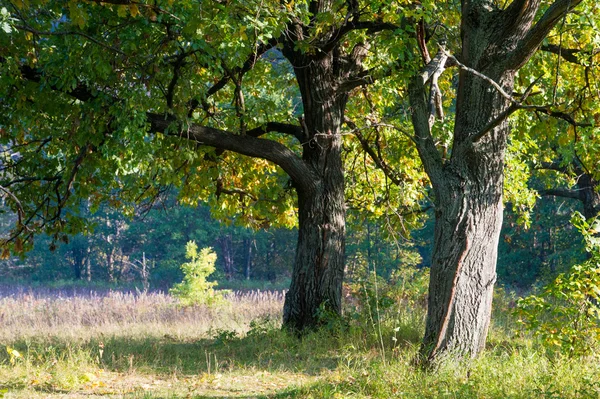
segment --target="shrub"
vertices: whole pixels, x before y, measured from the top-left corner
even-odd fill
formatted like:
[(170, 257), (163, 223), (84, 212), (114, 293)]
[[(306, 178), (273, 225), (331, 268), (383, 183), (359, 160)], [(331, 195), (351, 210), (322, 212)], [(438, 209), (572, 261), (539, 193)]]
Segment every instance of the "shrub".
[(185, 306), (205, 304), (212, 305), (223, 300), (223, 292), (217, 292), (214, 289), (218, 282), (211, 282), (206, 280), (215, 270), (215, 264), (217, 257), (214, 251), (210, 247), (204, 248), (198, 254), (198, 248), (195, 242), (189, 241), (186, 245), (186, 256), (190, 261), (181, 265), (181, 268), (184, 274), (184, 280), (170, 289), (170, 293), (175, 297), (179, 299), (180, 303)]
[(528, 296), (519, 300), (516, 311), (520, 321), (526, 328), (541, 338), (544, 346), (551, 351), (565, 354), (571, 356), (588, 355), (600, 349), (600, 242), (598, 235), (598, 225), (586, 220), (582, 215), (577, 213), (573, 217), (572, 222), (584, 236), (587, 250), (591, 257), (586, 262), (573, 266), (569, 272), (558, 275), (555, 280), (544, 288), (541, 294)]

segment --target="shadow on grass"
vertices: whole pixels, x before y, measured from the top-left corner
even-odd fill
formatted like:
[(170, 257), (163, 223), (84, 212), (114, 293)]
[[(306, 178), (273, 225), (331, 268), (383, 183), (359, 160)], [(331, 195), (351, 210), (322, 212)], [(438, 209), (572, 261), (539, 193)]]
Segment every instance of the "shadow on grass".
[[(299, 338), (292, 333), (273, 327), (258, 325), (244, 337), (240, 338), (230, 331), (216, 330), (211, 339), (202, 339), (188, 342), (177, 340), (170, 336), (141, 338), (113, 337), (103, 341), (102, 367), (111, 371), (124, 372), (158, 373), (167, 374), (180, 373), (189, 375), (206, 373), (211, 374), (238, 369), (253, 369), (259, 371), (300, 373), (312, 376), (321, 374), (323, 370), (333, 370), (338, 366), (340, 359), (350, 346), (355, 352), (358, 347), (370, 348), (378, 347), (379, 342), (373, 340), (373, 335), (364, 329), (343, 327), (332, 327), (309, 333)], [(417, 328), (402, 328), (396, 332), (390, 331), (381, 338), (392, 344), (395, 337), (397, 349), (412, 347), (420, 341), (421, 333)], [(90, 350), (94, 350), (93, 346), (100, 344), (92, 342)]]
[[(299, 389), (287, 389), (279, 393), (260, 395), (244, 395), (240, 396), (220, 395), (201, 395), (185, 396), (185, 399), (233, 399), (231, 398), (239, 399), (284, 399), (297, 398), (300, 394), (306, 391)], [(183, 399), (184, 396), (172, 395), (157, 395), (147, 394), (143, 395), (125, 396), (124, 399)]]
[[(160, 374), (164, 375), (183, 374), (188, 375), (215, 374), (237, 369), (254, 369), (258, 371), (301, 373), (309, 375), (317, 375), (324, 369), (332, 369), (337, 366), (339, 358), (338, 350), (344, 343), (327, 332), (315, 332), (299, 338), (292, 334), (275, 328), (265, 328), (242, 338), (229, 331), (217, 331), (214, 338), (185, 341), (166, 335), (162, 337), (152, 336), (145, 337), (113, 336), (94, 339), (86, 342), (74, 343), (67, 340), (48, 337), (13, 342), (11, 346), (24, 354), (33, 365), (42, 367), (56, 363), (56, 359), (62, 363), (83, 366), (87, 364), (95, 364), (106, 370), (123, 373)], [(5, 351), (0, 350), (0, 364), (9, 364), (9, 358)]]
[[(99, 337), (85, 342), (77, 342), (46, 336), (14, 342), (10, 345), (27, 356), (34, 366), (46, 366), (55, 364), (57, 359), (62, 363), (83, 366), (91, 364), (112, 372), (168, 375), (179, 374), (189, 375), (214, 374), (235, 370), (251, 369), (258, 371), (300, 373), (310, 376), (320, 375), (323, 370), (333, 370), (338, 366), (340, 359), (350, 348), (355, 351), (359, 348), (377, 348), (380, 340), (366, 329), (354, 328), (350, 331), (325, 329), (307, 334), (300, 338), (293, 334), (271, 326), (259, 326), (241, 339), (232, 331), (216, 330), (211, 338), (184, 341), (168, 335), (139, 337), (123, 335)], [(381, 338), (386, 342), (394, 342), (398, 350), (416, 345), (420, 340), (420, 330), (412, 328), (404, 328), (396, 332), (386, 331)], [(0, 350), (0, 363), (9, 364), (9, 357), (5, 351)]]
[(191, 342), (177, 341), (169, 337), (134, 339), (122, 337), (110, 338), (103, 342), (104, 346), (102, 361), (103, 367), (111, 371), (126, 372), (134, 370), (138, 372), (172, 373), (177, 372), (188, 374), (216, 373), (241, 368), (252, 368), (268, 371), (277, 371), (300, 372), (310, 375), (318, 374), (322, 369), (333, 369), (338, 364), (338, 358), (334, 351), (337, 346), (332, 338), (323, 340), (316, 337), (310, 337), (299, 339), (282, 331), (270, 331), (264, 334), (239, 338), (230, 338), (203, 339)]
[[(216, 395), (214, 396), (210, 395), (206, 395), (192, 396), (193, 399), (229, 399), (233, 398), (238, 399), (286, 399), (295, 398), (306, 390), (294, 387), (294, 389), (286, 389), (280, 392), (272, 394), (260, 395), (238, 396), (233, 397), (231, 396), (226, 396)], [(168, 397), (164, 399), (173, 399)], [(160, 399), (158, 398), (151, 398), (154, 399)]]

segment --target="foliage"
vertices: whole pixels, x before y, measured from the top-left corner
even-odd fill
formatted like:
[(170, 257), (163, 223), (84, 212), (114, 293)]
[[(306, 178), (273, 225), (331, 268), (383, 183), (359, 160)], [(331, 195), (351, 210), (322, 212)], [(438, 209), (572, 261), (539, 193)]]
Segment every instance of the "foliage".
[(206, 280), (215, 270), (215, 264), (217, 257), (212, 248), (203, 248), (198, 254), (198, 248), (195, 242), (191, 241), (186, 244), (186, 256), (190, 261), (180, 265), (184, 275), (184, 280), (180, 283), (176, 284), (170, 291), (172, 295), (179, 299), (182, 305), (187, 306), (204, 304), (211, 305), (221, 302), (223, 293), (215, 291), (213, 287), (217, 286), (217, 282), (210, 282)]
[(395, 264), (395, 269), (391, 271), (386, 278), (380, 275), (378, 270), (368, 266), (366, 262), (362, 260), (362, 269), (354, 271), (348, 287), (350, 295), (358, 300), (359, 308), (368, 311), (378, 309), (383, 312), (393, 306), (421, 307), (425, 305), (428, 286), (429, 272), (428, 268), (421, 267), (421, 260), (419, 254), (414, 250), (404, 249), (401, 253), (402, 262)]
[[(32, 249), (23, 259), (15, 258), (0, 261), (0, 277), (6, 281), (18, 281), (29, 284), (88, 285), (99, 286), (103, 284), (117, 285), (128, 288), (139, 285), (142, 277), (139, 268), (132, 267), (145, 257), (150, 269), (150, 289), (167, 289), (183, 278), (179, 265), (185, 261), (185, 244), (192, 239), (201, 247), (213, 247), (218, 256), (214, 278), (231, 289), (282, 289), (289, 286), (289, 277), (295, 249), (294, 240), (297, 233), (296, 229), (275, 228), (254, 230), (239, 225), (235, 218), (228, 226), (216, 220), (205, 203), (193, 208), (181, 205), (172, 194), (159, 200), (164, 209), (157, 206), (147, 210), (140, 206), (131, 218), (104, 206), (88, 216), (89, 227), (87, 233), (76, 235), (53, 245), (51, 236), (37, 235)], [(229, 256), (235, 266), (231, 280), (225, 280), (225, 255)], [(0, 221), (8, 232), (11, 214), (0, 215)], [(246, 280), (246, 266), (250, 266), (250, 280)], [(221, 245), (227, 238), (229, 246)]]
[(525, 327), (541, 338), (543, 345), (551, 351), (573, 356), (589, 355), (600, 350), (600, 239), (596, 236), (600, 232), (597, 222), (587, 220), (580, 214), (576, 213), (573, 217), (573, 223), (584, 236), (590, 259), (583, 263), (573, 266), (569, 272), (560, 274), (553, 282), (546, 286), (539, 295), (531, 295), (518, 301), (517, 313)]

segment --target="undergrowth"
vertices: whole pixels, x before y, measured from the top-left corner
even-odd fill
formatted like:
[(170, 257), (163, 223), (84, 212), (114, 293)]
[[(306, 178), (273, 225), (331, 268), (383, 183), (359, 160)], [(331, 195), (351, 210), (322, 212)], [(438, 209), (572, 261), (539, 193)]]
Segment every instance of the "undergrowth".
[[(0, 300), (0, 316), (13, 324), (0, 337), (0, 398), (80, 398), (98, 397), (154, 399), (163, 398), (393, 398), (600, 398), (600, 359), (592, 356), (575, 358), (549, 357), (534, 338), (520, 331), (512, 313), (514, 298), (498, 290), (492, 328), (487, 349), (482, 357), (470, 362), (447, 364), (434, 371), (425, 371), (413, 366), (423, 329), (424, 310), (420, 304), (422, 292), (418, 278), (403, 279), (404, 291), (413, 280), (415, 292), (401, 295), (398, 287), (378, 284), (376, 298), (384, 304), (386, 296), (395, 297), (396, 304), (374, 310), (363, 302), (349, 306), (343, 318), (324, 320), (322, 329), (299, 337), (280, 329), (280, 307), (272, 305), (259, 316), (246, 310), (258, 307), (261, 300), (270, 300), (257, 293), (213, 312), (201, 307), (182, 310), (163, 297), (163, 312), (179, 312), (153, 321), (153, 329), (135, 308), (149, 306), (150, 298), (120, 297), (121, 318), (97, 318), (98, 325), (78, 326), (73, 335), (63, 331), (78, 318), (59, 317), (61, 304), (46, 298), (45, 306), (57, 306), (57, 312), (37, 312), (38, 326), (46, 325), (37, 334), (28, 329), (26, 335), (19, 334), (15, 324), (32, 321), (13, 312), (27, 313), (29, 298), (9, 298), (22, 304), (19, 308), (5, 298)], [(81, 311), (91, 304), (72, 304), (67, 309)], [(368, 283), (363, 283), (364, 295), (375, 295)], [(228, 311), (237, 314), (238, 320), (234, 322)], [(222, 321), (210, 324), (211, 317)], [(359, 294), (349, 288), (348, 295)], [(203, 314), (191, 317), (187, 312)]]

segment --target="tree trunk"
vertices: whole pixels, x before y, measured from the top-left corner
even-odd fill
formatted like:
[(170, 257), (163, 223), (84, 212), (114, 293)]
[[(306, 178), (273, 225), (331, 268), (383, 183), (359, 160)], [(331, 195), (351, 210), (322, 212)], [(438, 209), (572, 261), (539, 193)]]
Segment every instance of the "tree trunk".
[(246, 280), (250, 280), (251, 269), (253, 260), (253, 247), (255, 247), (256, 243), (254, 238), (249, 238), (244, 240), (245, 248), (245, 276)]
[(336, 94), (334, 87), (335, 72), (332, 55), (319, 60), (292, 58), (303, 101), (305, 120), (306, 139), (303, 145), (303, 158), (318, 178), (308, 184), (295, 181), (298, 198), (299, 230), (297, 248), (291, 283), (284, 305), (284, 326), (297, 330), (319, 326), (319, 310), (341, 315), (341, 299), (344, 268), (345, 234), (345, 213), (344, 180), (342, 157), (342, 142), (340, 131), (347, 96)]
[(441, 199), (436, 209), (434, 244), (428, 302), (428, 314), (422, 352), (428, 359), (433, 360), (441, 353), (478, 354), (484, 347), (490, 319), (494, 283), (496, 279), (496, 264), (498, 240), (502, 221), (501, 175), (498, 189), (495, 185), (478, 192), (474, 184), (462, 185), (460, 179), (450, 180), (446, 186), (437, 189)]
[(232, 240), (231, 235), (227, 234), (228, 235), (222, 236), (219, 240), (221, 246), (223, 259), (224, 271), (227, 280), (231, 280), (233, 278), (234, 268), (233, 263), (232, 244)]
[(107, 264), (108, 276), (109, 282), (113, 283), (116, 281), (115, 276), (115, 270), (114, 259), (115, 249), (111, 247), (108, 251), (107, 254)]
[(323, 187), (315, 195), (299, 195), (299, 216), (300, 220), (296, 256), (290, 288), (286, 296), (284, 308), (284, 325), (299, 330), (320, 325), (318, 314), (320, 309), (337, 314), (341, 314), (341, 298), (344, 269), (344, 251), (345, 213), (342, 188), (341, 192), (334, 187)]
[(87, 244), (84, 238), (78, 236), (73, 238), (71, 242), (71, 247), (72, 261), (74, 276), (75, 280), (80, 280), (84, 278), (86, 260), (87, 250)]
[[(496, 279), (497, 250), (503, 215), (502, 199), (504, 158), (509, 130), (505, 120), (480, 140), (472, 141), (473, 132), (479, 132), (508, 106), (506, 99), (495, 90), (488, 90), (486, 81), (462, 71), (460, 77), (452, 158), (433, 180), (436, 204), (435, 230), (428, 301), (429, 305), (422, 353), (428, 360), (434, 360), (441, 354), (468, 354), (475, 357), (484, 347), (490, 320), (494, 284)], [(486, 75), (498, 82), (508, 93), (512, 92), (514, 73), (488, 70)]]
[(75, 280), (81, 280), (83, 276), (83, 271), (85, 259), (82, 255), (81, 251), (78, 247), (74, 247), (71, 251), (72, 257), (72, 262), (73, 276)]
[(461, 32), (462, 43), (453, 140), (451, 156), (448, 160), (438, 151), (430, 122), (432, 105), (427, 100), (425, 84), (444, 70), (446, 60), (442, 50), (421, 73), (412, 79), (409, 89), (415, 138), (419, 153), (432, 184), (435, 196), (435, 231), (431, 270), (426, 328), (421, 355), (426, 364), (431, 365), (446, 357), (477, 356), (484, 347), (490, 321), (493, 292), (496, 275), (497, 248), (502, 220), (503, 171), (509, 128), (507, 121), (508, 115), (515, 110), (507, 98), (513, 91), (515, 73), (534, 53), (547, 33), (569, 7), (567, 3), (559, 0), (560, 6), (552, 8), (534, 25), (534, 21), (540, 2), (515, 1), (504, 10), (497, 9), (484, 2), (463, 2)]
[(88, 245), (87, 251), (86, 264), (86, 278), (88, 282), (90, 282), (92, 278), (91, 263), (91, 249)]

